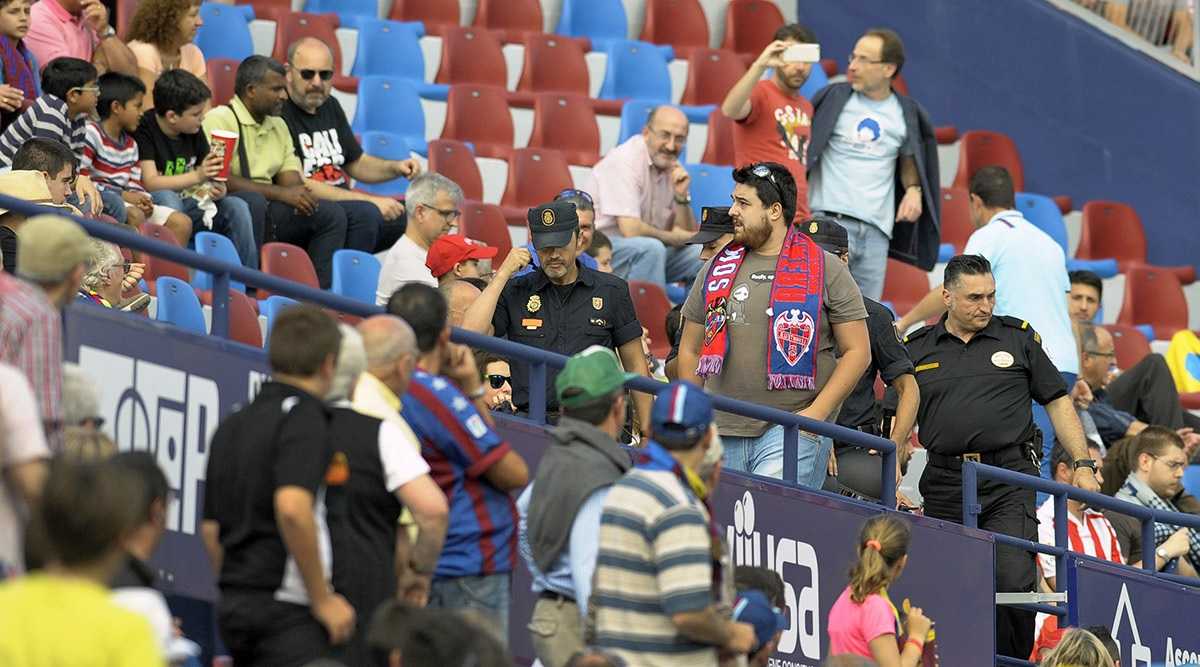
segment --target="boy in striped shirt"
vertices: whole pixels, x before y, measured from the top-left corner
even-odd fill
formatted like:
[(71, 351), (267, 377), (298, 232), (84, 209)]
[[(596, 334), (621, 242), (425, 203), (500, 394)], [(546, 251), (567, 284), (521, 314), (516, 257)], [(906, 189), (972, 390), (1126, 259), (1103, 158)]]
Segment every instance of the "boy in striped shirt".
[(136, 230), (143, 223), (148, 221), (164, 226), (171, 231), (181, 246), (186, 247), (191, 237), (193, 225), (190, 217), (182, 212), (156, 205), (142, 183), (138, 146), (132, 134), (141, 120), (145, 86), (138, 78), (110, 71), (99, 78), (99, 102), (97, 108), (100, 121), (87, 120), (80, 157), (79, 175), (91, 177), (99, 189), (105, 213)]

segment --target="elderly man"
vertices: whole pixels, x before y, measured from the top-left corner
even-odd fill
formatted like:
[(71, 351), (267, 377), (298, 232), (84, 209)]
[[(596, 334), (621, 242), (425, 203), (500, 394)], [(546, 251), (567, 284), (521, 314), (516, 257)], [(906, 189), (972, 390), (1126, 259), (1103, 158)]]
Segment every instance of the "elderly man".
[(688, 119), (679, 109), (664, 105), (652, 111), (641, 134), (632, 137), (611, 151), (593, 167), (593, 185), (588, 189), (595, 201), (595, 228), (608, 234), (613, 248), (613, 272), (621, 278), (664, 284), (679, 281), (691, 283), (701, 266), (697, 247), (686, 244), (698, 228), (691, 208), (690, 177), (679, 161), (688, 136)]
[(408, 221), (404, 235), (383, 256), (376, 297), (376, 305), (385, 305), (392, 294), (403, 285), (414, 282), (437, 287), (439, 283), (426, 264), (430, 247), (435, 240), (451, 231), (461, 214), (461, 208), (464, 197), (461, 187), (445, 176), (432, 172), (413, 179), (406, 193)]
[(338, 203), (345, 212), (349, 227), (360, 225), (379, 231), (376, 246), (366, 251), (377, 252), (390, 248), (405, 231), (404, 205), (393, 198), (376, 196), (350, 189), (352, 180), (369, 183), (380, 183), (401, 177), (411, 178), (420, 173), (420, 164), (414, 159), (388, 160), (366, 154), (356, 138), (338, 100), (331, 96), (334, 61), (329, 47), (315, 38), (306, 37), (292, 43), (288, 50), (287, 76), (288, 96), (281, 114), (290, 130), (297, 155), (301, 161), (306, 184), (317, 197)]

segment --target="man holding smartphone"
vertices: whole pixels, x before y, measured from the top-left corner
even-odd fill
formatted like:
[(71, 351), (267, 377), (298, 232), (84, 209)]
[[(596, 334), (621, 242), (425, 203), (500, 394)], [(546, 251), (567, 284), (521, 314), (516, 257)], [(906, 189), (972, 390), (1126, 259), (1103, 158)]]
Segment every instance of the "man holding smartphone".
[[(728, 93), (721, 106), (722, 113), (736, 121), (734, 128), (734, 152), (736, 165), (757, 162), (774, 162), (784, 165), (794, 178), (797, 188), (796, 219), (805, 220), (810, 218), (806, 172), (808, 146), (811, 134), (812, 105), (798, 90), (808, 79), (813, 66), (819, 59), (819, 46), (812, 31), (801, 24), (789, 24), (778, 28), (773, 40)], [(773, 69), (774, 74), (768, 79), (762, 78), (767, 69)]]

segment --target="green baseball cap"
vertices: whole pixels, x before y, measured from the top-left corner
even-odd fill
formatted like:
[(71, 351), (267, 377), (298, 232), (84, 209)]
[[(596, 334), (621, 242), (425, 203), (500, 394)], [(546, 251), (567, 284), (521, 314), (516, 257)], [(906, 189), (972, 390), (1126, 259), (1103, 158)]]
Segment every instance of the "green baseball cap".
[[(556, 378), (555, 385), (559, 404), (565, 407), (574, 407), (611, 394), (621, 388), (625, 381), (639, 375), (635, 373), (627, 373), (622, 370), (618, 358), (612, 349), (594, 345), (570, 357)], [(563, 397), (569, 392), (573, 392), (570, 397)]]

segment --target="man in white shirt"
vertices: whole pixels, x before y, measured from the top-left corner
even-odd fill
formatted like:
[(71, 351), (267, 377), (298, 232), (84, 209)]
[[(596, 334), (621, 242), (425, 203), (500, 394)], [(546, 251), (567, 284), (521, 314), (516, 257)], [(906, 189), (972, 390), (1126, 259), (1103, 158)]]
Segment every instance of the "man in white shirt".
[(405, 234), (387, 252), (382, 261), (376, 298), (376, 305), (385, 305), (393, 292), (405, 284), (415, 282), (437, 287), (439, 283), (426, 265), (427, 254), (433, 241), (450, 231), (461, 214), (461, 207), (464, 197), (461, 187), (445, 176), (431, 172), (417, 177), (411, 182), (406, 194), (406, 203), (408, 218)]

